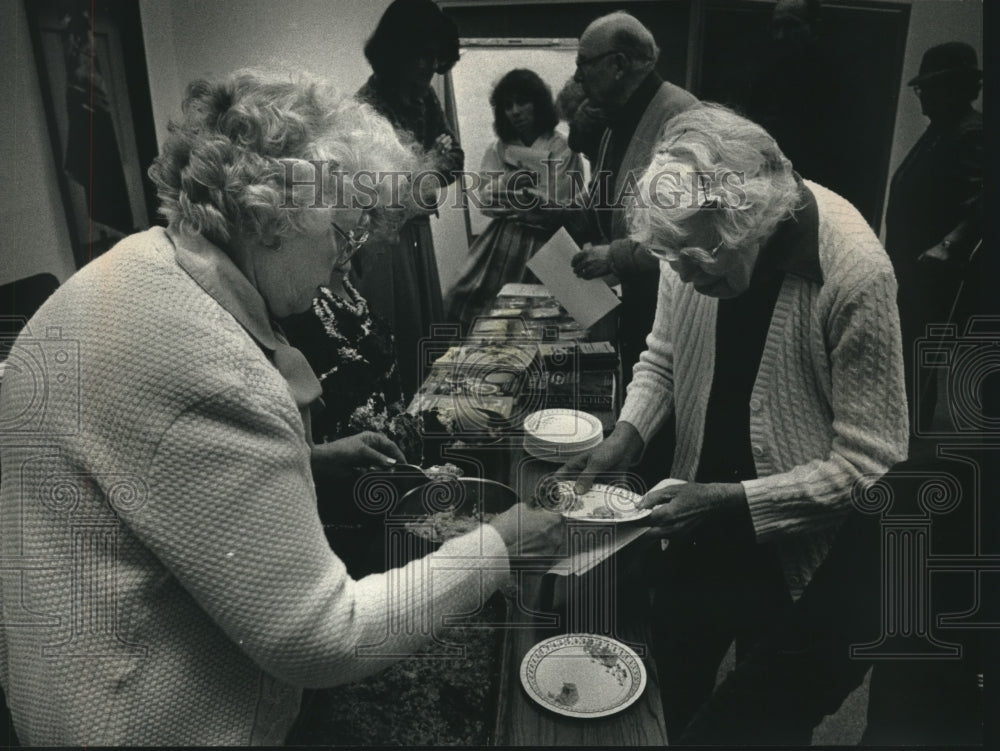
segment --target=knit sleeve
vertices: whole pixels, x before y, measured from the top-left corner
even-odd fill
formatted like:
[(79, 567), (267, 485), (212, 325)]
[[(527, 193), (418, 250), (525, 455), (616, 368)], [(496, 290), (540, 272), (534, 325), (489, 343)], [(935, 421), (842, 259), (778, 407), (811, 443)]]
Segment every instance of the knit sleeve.
[(633, 372), (633, 377), (627, 389), (627, 396), (618, 421), (628, 422), (636, 428), (646, 444), (659, 429), (672, 411), (674, 402), (673, 343), (671, 339), (672, 325), (672, 280), (676, 275), (669, 271), (660, 274), (657, 307), (652, 329), (646, 340), (647, 349), (641, 354)]
[[(858, 275), (858, 280), (833, 303), (824, 331), (830, 363), (832, 425), (833, 438), (829, 455), (775, 474), (743, 482), (758, 541), (764, 541), (779, 535), (820, 529), (839, 518), (839, 511), (847, 511), (851, 487), (859, 481), (874, 479), (907, 456), (908, 426), (902, 369), (902, 351), (896, 300), (896, 284), (890, 269), (883, 269)], [(779, 436), (776, 440), (794, 440), (794, 436)]]
[[(431, 637), (431, 625), (447, 614), (472, 611), (509, 573), (506, 549), (497, 531), (488, 525), (444, 545), (438, 552), (398, 570), (354, 581), (327, 544), (317, 512), (308, 452), (293, 413), (284, 414), (246, 388), (228, 388), (183, 411), (163, 437), (148, 472), (149, 500), (142, 508), (123, 514), (123, 519), (220, 629), (267, 673), (296, 686), (325, 686), (351, 681), (386, 667), (385, 655), (407, 655), (417, 650)], [(372, 646), (373, 657), (361, 658), (364, 646)], [(341, 502), (355, 502), (347, 487)]]

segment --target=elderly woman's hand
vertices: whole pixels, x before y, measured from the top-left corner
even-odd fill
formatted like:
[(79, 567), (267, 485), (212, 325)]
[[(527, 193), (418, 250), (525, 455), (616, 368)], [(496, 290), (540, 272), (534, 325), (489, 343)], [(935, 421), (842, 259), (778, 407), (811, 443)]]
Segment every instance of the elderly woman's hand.
[(570, 260), (574, 271), (577, 276), (584, 279), (592, 279), (610, 274), (612, 270), (610, 259), (610, 245), (599, 245), (595, 246), (587, 243), (582, 250)]
[(622, 473), (635, 464), (641, 456), (644, 446), (643, 440), (635, 427), (628, 422), (619, 422), (611, 434), (594, 449), (570, 460), (557, 470), (554, 477), (566, 481), (575, 481), (574, 492), (581, 495), (589, 491), (597, 478)]
[(652, 508), (648, 521), (652, 534), (658, 537), (670, 537), (686, 533), (710, 519), (717, 518), (731, 512), (743, 511), (746, 507), (746, 495), (740, 483), (708, 483), (686, 482), (655, 487), (644, 496), (639, 508)]
[(313, 446), (311, 459), (314, 475), (348, 475), (360, 470), (389, 467), (398, 462), (406, 462), (405, 456), (395, 443), (383, 435), (372, 431), (367, 431), (335, 441)]

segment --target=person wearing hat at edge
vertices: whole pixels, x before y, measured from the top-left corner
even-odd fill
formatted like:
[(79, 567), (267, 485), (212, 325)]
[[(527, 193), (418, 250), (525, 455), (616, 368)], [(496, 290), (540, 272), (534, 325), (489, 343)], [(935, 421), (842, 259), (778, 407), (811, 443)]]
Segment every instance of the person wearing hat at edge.
[(929, 429), (936, 402), (937, 391), (934, 372), (918, 373), (914, 358), (917, 339), (925, 335), (927, 325), (954, 322), (952, 311), (962, 279), (967, 277), (969, 258), (981, 238), (981, 202), (983, 171), (983, 133), (982, 114), (971, 106), (980, 93), (982, 76), (973, 47), (961, 42), (944, 42), (925, 51), (917, 76), (908, 82), (920, 100), (922, 112), (931, 122), (898, 168), (892, 179), (886, 216), (886, 249), (893, 263), (899, 286), (899, 304), (911, 428), (916, 436)]

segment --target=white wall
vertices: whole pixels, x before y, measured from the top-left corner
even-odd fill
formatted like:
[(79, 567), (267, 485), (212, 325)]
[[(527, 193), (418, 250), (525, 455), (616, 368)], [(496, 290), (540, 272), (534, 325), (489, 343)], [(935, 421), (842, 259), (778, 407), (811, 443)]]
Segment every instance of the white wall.
[(0, 184), (0, 285), (42, 272), (52, 273), (62, 282), (74, 271), (70, 238), (58, 184), (23, 2), (19, 0), (5, 0), (0, 8), (3, 30), (0, 34), (0, 103), (0, 162), (5, 166)]
[[(362, 47), (391, 0), (293, 0), (139, 0), (157, 137), (162, 143), (168, 120), (179, 113), (185, 84), (199, 77), (223, 73), (239, 67), (268, 66), (306, 70), (332, 81), (346, 91), (356, 91), (371, 74)], [(468, 249), (464, 217), (452, 191), (442, 205), (439, 218), (431, 219), (439, 270), (445, 290), (455, 280)], [(478, 160), (479, 155), (467, 155), (467, 159)]]
[(365, 82), (371, 72), (361, 50), (390, 0), (180, 0), (139, 0), (158, 138), (162, 142), (168, 119), (179, 112), (184, 86), (195, 78), (222, 74), (241, 67), (270, 66), (305, 70), (333, 81), (344, 90), (353, 92)]

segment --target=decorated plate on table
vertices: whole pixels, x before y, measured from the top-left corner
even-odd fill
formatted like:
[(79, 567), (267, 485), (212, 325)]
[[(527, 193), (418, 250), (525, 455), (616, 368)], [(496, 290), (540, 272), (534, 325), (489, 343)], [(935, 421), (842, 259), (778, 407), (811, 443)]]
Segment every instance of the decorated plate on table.
[(521, 682), (530, 698), (545, 708), (562, 715), (581, 718), (595, 718), (607, 716), (622, 711), (635, 702), (645, 689), (647, 678), (645, 667), (635, 652), (625, 644), (604, 636), (587, 634), (567, 634), (546, 639), (530, 649), (522, 661), (520, 669)]
[(616, 486), (595, 483), (588, 492), (582, 495), (575, 494), (572, 482), (559, 482), (557, 486), (560, 497), (559, 501), (563, 518), (577, 522), (591, 522), (609, 524), (631, 522), (647, 518), (651, 513), (651, 509), (637, 509), (643, 498), (638, 494)]

